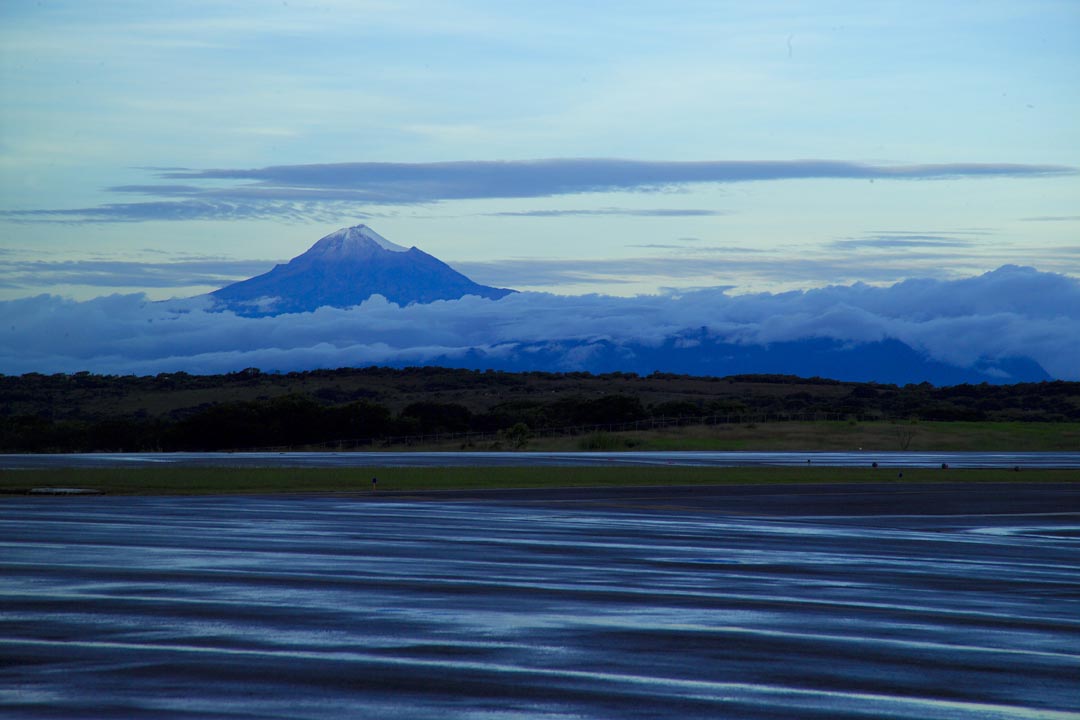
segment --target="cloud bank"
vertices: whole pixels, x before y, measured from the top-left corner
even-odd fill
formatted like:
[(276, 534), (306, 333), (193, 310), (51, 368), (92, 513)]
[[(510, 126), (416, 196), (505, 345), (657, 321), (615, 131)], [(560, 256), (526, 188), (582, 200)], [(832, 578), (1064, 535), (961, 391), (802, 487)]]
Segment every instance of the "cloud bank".
[(154, 220), (244, 220), (270, 218), (325, 222), (363, 206), (420, 204), (455, 200), (537, 198), (600, 192), (661, 192), (693, 185), (811, 179), (883, 180), (923, 180), (992, 177), (1038, 177), (1076, 174), (1076, 168), (1060, 165), (999, 163), (967, 163), (880, 165), (832, 160), (652, 161), (594, 158), (558, 158), (534, 160), (419, 163), (363, 162), (216, 169), (150, 168), (161, 182), (111, 187), (112, 193), (145, 195), (155, 200), (115, 203), (85, 208), (8, 210), (2, 216), (26, 222), (136, 222)]
[[(377, 296), (352, 309), (322, 308), (313, 313), (250, 319), (212, 310), (208, 298), (152, 304), (141, 295), (117, 295), (81, 302), (45, 295), (0, 303), (0, 373), (93, 371), (114, 374), (171, 372), (218, 373), (254, 366), (270, 371), (382, 364), (422, 364), (437, 358), (460, 358), (477, 349), (491, 357), (510, 357), (532, 346), (574, 345), (580, 355), (596, 342), (658, 346), (689, 331), (725, 342), (755, 346), (811, 338), (832, 338), (856, 344), (894, 338), (940, 362), (965, 368), (985, 358), (1031, 357), (1056, 378), (1080, 380), (1080, 280), (1023, 267), (1007, 266), (977, 277), (953, 281), (910, 280), (885, 288), (856, 284), (789, 293), (730, 296), (721, 288), (675, 294), (621, 298), (598, 295), (571, 296), (519, 292), (495, 302), (473, 297), (401, 308)], [(580, 369), (572, 352), (554, 370)]]

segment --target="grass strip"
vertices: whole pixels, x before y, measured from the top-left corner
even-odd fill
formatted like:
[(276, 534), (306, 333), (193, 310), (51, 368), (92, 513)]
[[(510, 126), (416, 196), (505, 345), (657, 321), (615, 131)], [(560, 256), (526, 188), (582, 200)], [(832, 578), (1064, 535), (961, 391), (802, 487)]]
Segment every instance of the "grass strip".
[(793, 467), (706, 468), (698, 467), (598, 467), (306, 468), (174, 468), (58, 469), (4, 471), (0, 478), (0, 494), (23, 494), (40, 488), (77, 488), (118, 495), (200, 495), (354, 492), (372, 493), (372, 477), (378, 477), (377, 492), (570, 487), (599, 486), (896, 482), (909, 483), (943, 482), (1080, 482), (1080, 470), (1028, 469), (1017, 472), (1009, 469), (865, 468)]
[(960, 451), (993, 452), (1006, 448), (1011, 451), (1068, 451), (1080, 448), (1080, 423), (984, 422), (951, 421), (947, 422), (783, 422), (686, 426), (643, 431), (603, 432), (568, 438), (542, 438), (530, 441), (528, 449), (555, 451), (590, 450), (644, 450), (795, 451)]

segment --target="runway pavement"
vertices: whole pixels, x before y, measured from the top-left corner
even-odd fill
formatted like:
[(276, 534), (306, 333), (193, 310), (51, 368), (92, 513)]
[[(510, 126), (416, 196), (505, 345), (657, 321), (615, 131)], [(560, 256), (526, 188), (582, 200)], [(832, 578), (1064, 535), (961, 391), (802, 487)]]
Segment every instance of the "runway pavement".
[(725, 467), (816, 465), (830, 467), (865, 467), (877, 462), (881, 468), (939, 467), (944, 463), (956, 468), (1080, 468), (1080, 452), (773, 452), (678, 451), (673, 452), (338, 452), (172, 453), (113, 453), (0, 455), (0, 469), (25, 469), (71, 467), (149, 467), (165, 465), (180, 466), (263, 467), (451, 467), (472, 466), (493, 467), (548, 466), (692, 466)]
[(880, 485), (729, 488), (639, 488), (475, 494), (259, 497), (4, 497), (0, 506), (0, 716), (14, 718), (438, 718), (445, 720), (640, 718), (1022, 719), (1080, 717), (1080, 504), (1072, 485)]

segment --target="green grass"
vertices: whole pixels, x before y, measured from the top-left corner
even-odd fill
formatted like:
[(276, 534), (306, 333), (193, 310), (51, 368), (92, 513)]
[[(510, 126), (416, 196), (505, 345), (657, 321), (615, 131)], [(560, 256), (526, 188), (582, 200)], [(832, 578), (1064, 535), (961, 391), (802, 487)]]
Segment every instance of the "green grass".
[[(823, 422), (782, 422), (675, 427), (663, 429), (619, 432), (600, 431), (585, 435), (530, 439), (525, 449), (538, 451), (621, 450), (648, 451), (699, 450), (730, 451), (900, 451), (1007, 451), (1019, 452), (1080, 451), (1080, 423), (972, 422)], [(419, 451), (493, 449), (491, 443), (482, 441), (463, 448), (459, 440), (438, 444), (380, 447), (384, 450)]]
[[(605, 450), (666, 451), (682, 450), (749, 451), (900, 451), (1080, 451), (1080, 423), (967, 422), (773, 422), (769, 423), (676, 427), (654, 430), (619, 432), (601, 432), (575, 437), (539, 438), (530, 441), (526, 449), (543, 451)], [(416, 446), (409, 449), (460, 449), (457, 445), (446, 444), (442, 446)], [(483, 442), (471, 449), (482, 450), (489, 449)]]
[(378, 492), (526, 488), (550, 488), (586, 486), (812, 483), (853, 482), (1017, 482), (1080, 482), (1078, 470), (977, 470), (903, 469), (903, 480), (898, 480), (896, 469), (802, 467), (786, 468), (616, 467), (592, 468), (526, 467), (514, 468), (319, 468), (299, 469), (277, 468), (171, 468), (65, 469), (5, 471), (0, 477), (0, 492), (11, 494), (24, 493), (34, 488), (81, 488), (98, 490), (108, 494), (154, 495), (254, 494), (347, 492), (371, 494), (371, 476), (378, 477)]

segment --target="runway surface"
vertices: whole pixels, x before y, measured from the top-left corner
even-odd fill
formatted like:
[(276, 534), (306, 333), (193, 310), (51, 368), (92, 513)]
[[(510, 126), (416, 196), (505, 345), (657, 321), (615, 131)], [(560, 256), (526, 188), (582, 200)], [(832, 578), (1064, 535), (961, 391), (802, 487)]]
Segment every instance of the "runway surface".
[(404, 497), (5, 497), (0, 500), (0, 711), (4, 718), (308, 718), (351, 717), (509, 720), (513, 718), (1079, 718), (1080, 704), (1080, 497), (1072, 485), (953, 486), (847, 486), (597, 490)]
[(0, 455), (0, 469), (37, 469), (67, 467), (150, 467), (164, 465), (187, 466), (258, 467), (433, 467), (472, 466), (495, 467), (528, 466), (690, 466), (723, 467), (816, 465), (831, 467), (861, 467), (876, 462), (882, 467), (940, 467), (943, 462), (955, 468), (1080, 468), (1080, 452), (856, 452), (746, 452), (674, 451), (667, 452), (337, 452), (173, 453), (107, 453), (24, 455)]

